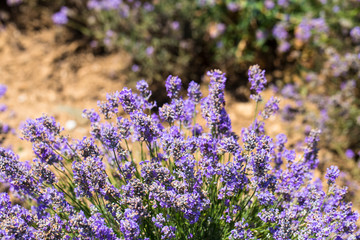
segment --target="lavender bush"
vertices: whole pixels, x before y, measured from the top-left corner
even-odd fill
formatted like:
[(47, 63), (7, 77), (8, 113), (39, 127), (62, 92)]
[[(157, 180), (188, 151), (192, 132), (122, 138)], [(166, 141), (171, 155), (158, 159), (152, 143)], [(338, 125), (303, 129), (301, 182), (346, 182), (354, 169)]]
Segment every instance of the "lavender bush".
[[(282, 69), (284, 65), (308, 67), (311, 57), (326, 47), (331, 46), (341, 47), (351, 45), (350, 37), (356, 42), (360, 40), (358, 14), (360, 7), (359, 2), (355, 0), (343, 1), (332, 0), (296, 1), (282, 0), (250, 1), (216, 1), (210, 0), (178, 1), (89, 0), (83, 2), (67, 0), (62, 8), (54, 15), (53, 19), (56, 24), (64, 25), (79, 32), (93, 40), (90, 46), (97, 47), (104, 47), (108, 52), (118, 48), (125, 49), (133, 56), (134, 64), (131, 69), (138, 75), (161, 82), (164, 73), (181, 74), (193, 78), (198, 77), (202, 74), (205, 67), (211, 64), (241, 75), (245, 72), (249, 62), (261, 61), (272, 68)], [(235, 74), (232, 78), (238, 78)]]
[(358, 156), (345, 154), (346, 150), (358, 153), (360, 150), (360, 140), (358, 137), (360, 133), (360, 101), (359, 103), (360, 92), (358, 91), (360, 71), (360, 49), (358, 45), (350, 49), (344, 49), (340, 52), (334, 48), (329, 47), (325, 49), (324, 62), (318, 72), (314, 71), (306, 74), (304, 83), (299, 82), (295, 83), (279, 84), (280, 87), (279, 92), (284, 98), (293, 102), (286, 105), (282, 112), (283, 119), (287, 121), (294, 121), (298, 115), (302, 120), (302, 126), (315, 126), (323, 131), (323, 143), (327, 148), (335, 151), (342, 157), (346, 156), (351, 159), (358, 159)]
[[(152, 110), (156, 104), (150, 100), (151, 92), (145, 80), (137, 83), (138, 94), (127, 88), (119, 92), (108, 94), (105, 101), (99, 103), (99, 113), (92, 109), (84, 110), (84, 116), (91, 121), (91, 136), (78, 140), (71, 140), (62, 134), (62, 129), (53, 118), (45, 115), (34, 120), (28, 120), (22, 128), (23, 138), (32, 143), (35, 157), (32, 163), (21, 162), (16, 154), (0, 147), (0, 165), (1, 181), (10, 183), (14, 194), (25, 201), (23, 205), (12, 205), (9, 195), (5, 193), (0, 194), (0, 236), (5, 239), (338, 239), (358, 239), (356, 223), (359, 214), (354, 212), (350, 203), (343, 202), (347, 190), (336, 185), (339, 169), (334, 166), (330, 167), (325, 176), (327, 183), (323, 187), (320, 179), (314, 180), (314, 171), (318, 164), (318, 144), (320, 131), (313, 129), (305, 140), (303, 152), (298, 153), (286, 147), (287, 137), (281, 133), (274, 139), (266, 135), (264, 120), (278, 111), (278, 99), (272, 98), (262, 107), (261, 93), (267, 81), (263, 71), (256, 65), (249, 68), (249, 78), (253, 92), (252, 96), (261, 112), (256, 111), (253, 123), (238, 135), (232, 131), (231, 121), (225, 109), (224, 91), (226, 79), (225, 74), (218, 70), (207, 72), (210, 78), (209, 95), (203, 98), (198, 84), (190, 82), (186, 97), (181, 95), (182, 81), (178, 76), (169, 76), (165, 83), (170, 102), (159, 107), (159, 115)], [(200, 114), (207, 126), (199, 124)], [(120, 107), (127, 116), (123, 115)]]

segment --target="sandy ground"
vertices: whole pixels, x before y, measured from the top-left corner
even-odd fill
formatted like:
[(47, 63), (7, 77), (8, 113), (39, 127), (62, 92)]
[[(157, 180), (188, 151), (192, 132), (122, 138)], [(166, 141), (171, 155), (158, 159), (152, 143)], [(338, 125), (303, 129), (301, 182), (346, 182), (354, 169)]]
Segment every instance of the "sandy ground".
[[(7, 104), (10, 111), (3, 120), (16, 128), (26, 119), (39, 117), (44, 113), (54, 116), (72, 135), (79, 137), (87, 132), (87, 122), (81, 117), (82, 109), (87, 108), (95, 108), (97, 100), (103, 100), (107, 92), (119, 90), (125, 85), (126, 79), (120, 73), (129, 62), (130, 58), (121, 52), (103, 57), (96, 57), (90, 52), (76, 52), (79, 46), (76, 42), (66, 45), (59, 45), (56, 39), (62, 32), (55, 28), (23, 34), (10, 25), (5, 31), (0, 32), (0, 82), (8, 86), (7, 93), (1, 102)], [(15, 149), (21, 150), (20, 155), (29, 156), (29, 149), (19, 141), (11, 142)]]

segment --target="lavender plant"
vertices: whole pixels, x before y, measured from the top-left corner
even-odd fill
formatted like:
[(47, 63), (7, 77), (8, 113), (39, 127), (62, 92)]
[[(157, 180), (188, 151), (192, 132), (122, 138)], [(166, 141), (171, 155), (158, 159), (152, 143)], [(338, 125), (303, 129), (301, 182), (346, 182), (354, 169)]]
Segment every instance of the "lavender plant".
[[(91, 136), (78, 140), (71, 140), (62, 134), (62, 128), (53, 118), (45, 115), (34, 120), (28, 120), (22, 128), (23, 138), (32, 143), (35, 156), (32, 164), (21, 162), (16, 154), (0, 147), (0, 165), (1, 181), (10, 183), (14, 191), (28, 203), (23, 206), (12, 205), (8, 193), (0, 194), (0, 236), (5, 239), (316, 239), (356, 239), (358, 213), (353, 211), (351, 204), (343, 201), (347, 190), (336, 185), (339, 169), (334, 166), (329, 168), (326, 175), (327, 183), (324, 187), (319, 179), (314, 180), (314, 171), (319, 163), (318, 152), (319, 130), (313, 130), (305, 140), (303, 152), (298, 153), (286, 147), (287, 137), (282, 133), (274, 139), (265, 134), (265, 120), (278, 111), (278, 99), (272, 98), (262, 108), (261, 93), (267, 81), (263, 72), (257, 65), (249, 68), (249, 78), (260, 113), (256, 111), (253, 124), (242, 130), (240, 136), (232, 131), (231, 122), (225, 108), (224, 91), (226, 80), (225, 74), (218, 70), (207, 72), (210, 79), (209, 95), (203, 98), (198, 84), (194, 82), (189, 83), (187, 98), (181, 95), (182, 81), (178, 76), (169, 76), (165, 84), (170, 101), (159, 108), (159, 114), (154, 113), (153, 108), (156, 104), (150, 101), (151, 92), (144, 80), (137, 84), (138, 94), (126, 88), (119, 92), (108, 94), (105, 102), (99, 102), (99, 114), (94, 110), (84, 110), (84, 115), (91, 123)], [(199, 125), (200, 114), (207, 124)], [(127, 116), (121, 114), (121, 107)]]
[[(360, 133), (360, 102), (358, 101), (360, 94), (357, 88), (360, 83), (359, 78), (360, 74), (359, 45), (349, 49), (344, 49), (340, 52), (334, 48), (327, 47), (324, 56), (325, 61), (321, 66), (320, 72), (311, 72), (305, 75), (305, 83), (289, 83), (281, 86), (279, 92), (284, 98), (293, 101), (282, 110), (283, 119), (287, 121), (293, 121), (298, 116), (308, 125), (317, 127), (323, 131), (323, 143), (327, 148), (335, 151), (342, 157), (348, 156), (345, 151), (348, 149), (357, 153), (360, 149), (359, 147), (360, 141), (358, 137)], [(347, 157), (355, 160), (355, 153), (354, 156)], [(316, 109), (314, 112), (314, 105)]]

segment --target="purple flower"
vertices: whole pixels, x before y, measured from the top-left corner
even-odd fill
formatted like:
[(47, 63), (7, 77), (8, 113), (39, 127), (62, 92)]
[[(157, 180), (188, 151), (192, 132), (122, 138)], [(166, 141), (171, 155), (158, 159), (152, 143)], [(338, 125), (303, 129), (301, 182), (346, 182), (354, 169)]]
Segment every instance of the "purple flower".
[(171, 23), (171, 28), (174, 30), (178, 30), (180, 26), (180, 23), (177, 21), (175, 21)]
[(349, 149), (347, 149), (345, 153), (346, 157), (351, 159), (355, 157), (355, 154), (353, 150)]
[(169, 104), (164, 104), (163, 106), (159, 108), (159, 115), (162, 120), (167, 122), (172, 123), (175, 121), (175, 112), (173, 106)]
[(156, 123), (153, 118), (141, 112), (137, 111), (136, 111), (131, 114), (131, 117), (132, 123), (134, 130), (134, 138), (138, 141), (146, 141), (151, 142), (156, 139), (159, 135), (159, 129)]
[(251, 239), (254, 237), (250, 229), (248, 229), (249, 225), (248, 223), (245, 223), (245, 219), (241, 220), (243, 221), (236, 222), (233, 230), (231, 230), (229, 238), (229, 240), (234, 240), (247, 239)]
[(350, 35), (353, 41), (356, 43), (360, 42), (360, 27), (358, 26), (354, 27), (350, 32)]
[(291, 46), (289, 42), (285, 41), (280, 41), (280, 43), (278, 47), (278, 51), (282, 53), (287, 52), (290, 48)]
[(88, 109), (84, 109), (82, 115), (83, 118), (87, 118), (91, 123), (95, 122), (99, 122), (100, 121), (100, 117), (98, 113), (93, 109), (89, 110)]
[(326, 33), (328, 31), (328, 27), (326, 22), (325, 19), (320, 17), (321, 18), (317, 18), (311, 19), (310, 23), (313, 29), (317, 32), (322, 33)]
[(287, 138), (285, 134), (278, 134), (276, 137), (276, 145), (280, 148), (282, 149), (283, 148), (285, 143), (287, 142)]
[(307, 41), (309, 40), (311, 36), (311, 32), (312, 28), (311, 24), (307, 19), (303, 19), (296, 30), (295, 35), (297, 39), (299, 39), (303, 41)]
[(169, 75), (166, 81), (165, 85), (167, 92), (167, 96), (169, 96), (171, 98), (178, 98), (181, 88), (181, 79), (177, 76), (175, 76)]
[(267, 9), (273, 9), (275, 6), (275, 4), (273, 0), (265, 0), (264, 4)]
[(120, 135), (118, 135), (120, 139), (128, 139), (131, 133), (130, 134), (131, 127), (131, 123), (128, 119), (120, 117), (118, 117), (117, 120), (117, 127), (119, 134)]
[(213, 28), (211, 28), (209, 33), (211, 38), (216, 38), (223, 34), (224, 33), (226, 29), (226, 25), (223, 23), (218, 23), (214, 25)]
[(274, 27), (272, 32), (274, 37), (278, 40), (282, 40), (283, 41), (287, 39), (288, 35), (288, 33), (286, 29), (286, 23), (280, 22), (278, 23), (277, 23)]
[(54, 142), (55, 141), (55, 137), (59, 136), (59, 135), (62, 130), (62, 128), (56, 123), (55, 118), (44, 115), (42, 117), (35, 119), (37, 120), (28, 119), (22, 127), (22, 133), (25, 139), (33, 143), (37, 142), (50, 143)]
[(154, 5), (148, 2), (145, 2), (143, 6), (145, 11), (150, 12), (154, 10), (155, 9)]
[(119, 96), (119, 101), (122, 106), (124, 111), (127, 113), (131, 113), (138, 109), (139, 108), (139, 104), (137, 100), (136, 99), (136, 95), (132, 93), (132, 90), (125, 87), (120, 93)]
[(338, 177), (340, 173), (340, 171), (337, 166), (332, 166), (328, 168), (325, 177), (328, 180), (328, 184), (332, 184), (336, 182), (335, 181)]
[(100, 213), (99, 213), (92, 215), (88, 220), (88, 222), (92, 231), (92, 234), (88, 234), (90, 235), (87, 237), (94, 236), (98, 239), (116, 240), (118, 239), (116, 235), (113, 231), (113, 229), (109, 228), (106, 223), (104, 218), (103, 217), (102, 218)]
[(193, 81), (191, 81), (188, 88), (188, 95), (189, 99), (195, 103), (195, 104), (199, 103), (202, 96), (202, 94), (200, 90), (200, 85)]
[(9, 150), (0, 147), (0, 181), (4, 183), (10, 183), (15, 190), (24, 192), (26, 194), (35, 195), (38, 191), (38, 184), (35, 180), (33, 175), (31, 174), (30, 167), (27, 163), (20, 162), (19, 157)]
[(262, 117), (265, 119), (266, 119), (273, 115), (277, 113), (279, 109), (279, 101), (281, 101), (277, 98), (271, 97), (269, 101), (266, 104), (264, 109), (261, 113)]
[(7, 193), (0, 193), (0, 220), (1, 218), (0, 225), (0, 237), (3, 239), (36, 239), (34, 233), (35, 235), (35, 229), (30, 225), (34, 220), (34, 216), (26, 209), (19, 205), (11, 206), (10, 198)]
[(334, 9), (332, 9), (334, 13), (338, 13), (340, 11), (340, 7), (337, 5), (332, 8)]
[(0, 98), (4, 96), (7, 90), (7, 86), (3, 84), (0, 84)]
[(45, 218), (39, 220), (37, 224), (38, 227), (36, 232), (35, 233), (36, 239), (61, 239), (65, 234), (61, 232), (64, 226), (64, 222), (61, 219), (56, 213), (54, 216), (49, 216)]
[(154, 47), (150, 46), (146, 48), (146, 53), (149, 57), (150, 56), (154, 53)]
[(52, 19), (54, 23), (60, 25), (64, 25), (68, 23), (68, 18), (67, 16), (68, 12), (68, 8), (64, 6), (62, 7), (61, 7), (60, 11), (56, 13), (52, 16)]
[(289, 6), (289, 0), (278, 0), (277, 2), (279, 6), (284, 7), (285, 8)]
[(224, 73), (219, 70), (213, 70), (215, 71), (210, 71), (206, 74), (211, 77), (210, 78), (209, 94), (208, 97), (203, 98), (201, 104), (201, 112), (203, 117), (207, 122), (208, 127), (213, 131), (216, 135), (220, 133), (226, 135), (231, 132), (231, 121), (224, 107), (225, 105), (225, 101), (224, 94), (226, 78)]
[(149, 90), (149, 86), (147, 82), (145, 80), (141, 80), (137, 82), (136, 87), (138, 91), (139, 91), (141, 95), (144, 99), (148, 99), (151, 95), (151, 91)]
[(121, 4), (121, 0), (101, 0), (103, 1), (95, 0), (90, 0), (87, 4), (88, 9), (92, 10), (93, 9), (97, 11), (104, 10), (112, 10), (117, 9), (119, 8)]
[(263, 191), (261, 192), (256, 194), (256, 198), (257, 197), (259, 202), (261, 205), (265, 205), (267, 206), (272, 205), (275, 201), (276, 199), (274, 195), (268, 191)]
[(7, 5), (11, 7), (14, 6), (21, 4), (23, 1), (24, 0), (7, 0)]
[(134, 72), (138, 72), (140, 69), (139, 65), (135, 64), (133, 64), (131, 68), (132, 71)]
[(124, 214), (125, 218), (124, 219), (120, 221), (120, 229), (123, 234), (124, 234), (125, 240), (130, 240), (137, 239), (140, 234), (140, 227), (138, 223), (137, 222), (139, 217), (135, 211), (131, 209), (126, 209)]
[(261, 99), (260, 93), (265, 89), (265, 85), (267, 82), (265, 75), (265, 70), (261, 70), (259, 66), (260, 65), (253, 65), (252, 67), (251, 65), (248, 71), (248, 79), (251, 85), (250, 89), (255, 91), (256, 93), (255, 95), (251, 95), (251, 98), (256, 100), (257, 101), (261, 101), (262, 97)]
[(83, 160), (79, 161), (74, 161), (72, 166), (74, 175), (73, 178), (74, 184), (76, 185), (75, 192), (77, 197), (92, 197), (94, 192), (95, 193), (105, 196), (106, 192), (107, 182), (108, 177), (105, 171), (105, 166), (102, 161), (99, 157), (88, 157)]
[(236, 12), (239, 11), (240, 7), (240, 5), (238, 3), (234, 2), (231, 2), (227, 3), (227, 9), (232, 12)]
[(156, 227), (161, 228), (162, 228), (164, 223), (165, 223), (166, 219), (164, 218), (162, 213), (160, 213), (155, 216), (157, 217), (152, 217), (152, 221), (153, 221)]
[(307, 145), (304, 150), (304, 161), (308, 164), (311, 169), (315, 169), (319, 163), (318, 154), (319, 149), (317, 147), (318, 143), (320, 139), (319, 139), (321, 131), (318, 129), (313, 129), (309, 134), (309, 136), (305, 138), (305, 142)]
[(161, 238), (161, 239), (168, 240), (166, 239), (171, 239), (176, 237), (175, 233), (176, 229), (176, 227), (170, 226), (164, 226), (161, 230), (162, 235)]
[(268, 33), (266, 31), (262, 30), (257, 30), (256, 33), (256, 38), (258, 41), (262, 41), (266, 40), (267, 36), (268, 38)]

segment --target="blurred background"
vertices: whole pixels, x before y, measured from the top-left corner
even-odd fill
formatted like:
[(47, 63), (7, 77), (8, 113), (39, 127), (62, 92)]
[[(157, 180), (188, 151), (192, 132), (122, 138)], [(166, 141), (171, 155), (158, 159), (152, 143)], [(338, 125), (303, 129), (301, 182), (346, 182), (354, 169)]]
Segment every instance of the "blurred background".
[(105, 99), (106, 93), (118, 90), (125, 86), (133, 88), (138, 80), (145, 79), (153, 92), (153, 97), (160, 105), (168, 100), (165, 93), (164, 83), (168, 75), (179, 75), (185, 86), (192, 80), (206, 84), (205, 71), (217, 68), (227, 73), (227, 108), (237, 132), (250, 123), (253, 116), (253, 103), (248, 101), (250, 93), (247, 76), (248, 67), (256, 63), (265, 69), (269, 87), (265, 94), (268, 98), (275, 93), (281, 100), (281, 111), (276, 118), (271, 119), (269, 134), (287, 133), (290, 137), (290, 144), (296, 147), (312, 128), (320, 128), (322, 132), (321, 149), (321, 169), (325, 170), (330, 164), (336, 164), (345, 172), (341, 179), (350, 189), (349, 198), (360, 207), (360, 201), (356, 200), (357, 188), (360, 178), (360, 88), (360, 1), (356, 0), (236, 0), (155, 0), (151, 1), (127, 0), (9, 0), (0, 2), (0, 50), (1, 144), (15, 148), (24, 160), (31, 158), (31, 148), (24, 142), (17, 141), (17, 129), (25, 119), (38, 117), (45, 113), (52, 115), (62, 124), (71, 136), (80, 137), (88, 133), (88, 122), (81, 117), (83, 109), (97, 108), (97, 101)]

